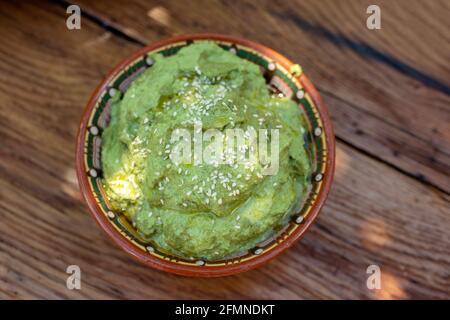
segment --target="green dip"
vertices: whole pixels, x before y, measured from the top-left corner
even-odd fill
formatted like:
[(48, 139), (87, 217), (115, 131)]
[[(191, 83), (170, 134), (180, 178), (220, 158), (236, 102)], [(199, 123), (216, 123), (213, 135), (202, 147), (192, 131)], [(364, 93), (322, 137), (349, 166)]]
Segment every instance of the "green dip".
[[(270, 94), (263, 76), (258, 66), (242, 59), (212, 43), (200, 42), (184, 47), (175, 56), (165, 57), (159, 54), (151, 55), (155, 65), (149, 68), (132, 83), (121, 100), (113, 104), (109, 126), (104, 131), (101, 151), (105, 190), (114, 210), (122, 212), (129, 218), (142, 238), (163, 251), (183, 258), (215, 260), (250, 249), (281, 227), (303, 198), (309, 185), (310, 163), (304, 145), (304, 115), (294, 101)], [(192, 130), (201, 121), (203, 131), (214, 128), (223, 132), (230, 128), (253, 128), (279, 129), (279, 169), (275, 175), (261, 175), (262, 166), (258, 164), (250, 168), (244, 165), (214, 164), (173, 163), (168, 154), (171, 147), (171, 135), (178, 127)]]

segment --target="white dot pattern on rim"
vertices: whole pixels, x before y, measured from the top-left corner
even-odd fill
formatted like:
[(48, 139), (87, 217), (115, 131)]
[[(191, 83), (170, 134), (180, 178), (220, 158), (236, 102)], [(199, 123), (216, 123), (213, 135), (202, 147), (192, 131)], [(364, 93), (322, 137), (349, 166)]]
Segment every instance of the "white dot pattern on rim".
[(96, 178), (98, 175), (97, 171), (95, 169), (91, 169), (90, 168), (89, 173), (91, 176), (92, 177)]
[(322, 133), (322, 129), (320, 127), (316, 127), (318, 128), (315, 128), (314, 132), (315, 136), (320, 136)]
[(116, 95), (117, 91), (118, 90), (114, 88), (110, 88), (108, 92), (111, 97), (114, 97)]
[(299, 99), (303, 99), (304, 97), (304, 91), (302, 90), (298, 90), (296, 93), (296, 97)]
[(295, 221), (297, 224), (301, 224), (304, 220), (304, 217), (302, 216), (298, 216)]
[(272, 62), (268, 64), (268, 68), (270, 71), (274, 71), (276, 68), (276, 64), (273, 62)]
[(206, 263), (202, 260), (197, 260), (196, 263), (197, 265), (202, 266)]
[(150, 66), (152, 66), (154, 64), (154, 60), (150, 57), (147, 57), (146, 59), (146, 63)]
[(261, 248), (259, 248), (257, 249), (253, 252), (257, 255), (261, 254), (263, 251), (263, 249)]
[(96, 126), (92, 126), (89, 131), (90, 131), (90, 133), (94, 135), (98, 135), (99, 131), (97, 127)]

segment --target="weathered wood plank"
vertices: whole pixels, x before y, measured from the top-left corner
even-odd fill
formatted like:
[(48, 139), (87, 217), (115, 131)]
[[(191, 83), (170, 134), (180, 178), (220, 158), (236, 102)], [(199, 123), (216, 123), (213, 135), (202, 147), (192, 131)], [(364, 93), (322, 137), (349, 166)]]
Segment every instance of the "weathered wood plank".
[[(281, 8), (280, 12), (290, 13), (308, 22), (311, 26), (323, 28), (337, 37), (342, 37), (353, 41), (362, 48), (366, 46), (375, 49), (372, 53), (385, 55), (387, 59), (392, 58), (394, 63), (398, 61), (423, 73), (427, 76), (450, 87), (450, 68), (448, 62), (450, 47), (450, 21), (448, 17), (450, 10), (450, 2), (443, 0), (428, 1), (412, 0), (398, 0), (394, 1), (384, 0), (375, 2), (368, 0), (355, 0), (343, 2), (329, 0), (322, 1), (280, 1), (272, 7)], [(379, 5), (381, 12), (381, 29), (374, 31), (366, 28), (367, 8), (373, 4)]]
[[(359, 18), (346, 19), (355, 9), (356, 3), (336, 3), (325, 17), (325, 7), (316, 13), (314, 9), (322, 4), (316, 1), (282, 1), (275, 3), (271, 1), (241, 1), (231, 4), (220, 1), (193, 1), (189, 3), (189, 10), (185, 9), (186, 3), (178, 1), (143, 1), (137, 0), (130, 2), (82, 1), (80, 5), (83, 10), (144, 43), (175, 34), (198, 32), (215, 32), (241, 36), (260, 42), (278, 50), (301, 64), (323, 95), (335, 120), (334, 124), (339, 137), (390, 163), (395, 166), (450, 193), (450, 107), (450, 96), (432, 88), (367, 55), (361, 55), (342, 43), (337, 44), (326, 37), (321, 36), (311, 27), (305, 27), (305, 22), (314, 26), (321, 19), (329, 21), (334, 13), (334, 24), (350, 25), (353, 29), (368, 33), (365, 24), (366, 15), (364, 9)], [(420, 49), (411, 55), (411, 46), (424, 46), (421, 39), (409, 35), (410, 43), (405, 47), (401, 41), (392, 54), (402, 51), (400, 58), (407, 56), (418, 62), (429, 59)], [(404, 15), (401, 6), (393, 6), (388, 9), (386, 28), (393, 24), (394, 17)], [(449, 59), (444, 45), (433, 53), (441, 66)], [(409, 15), (399, 20), (398, 28), (405, 30), (418, 28), (410, 25), (414, 22)], [(370, 130), (366, 131), (359, 121), (348, 122), (347, 116), (361, 119)], [(397, 41), (397, 34), (391, 31), (383, 34), (392, 41)], [(448, 68), (438, 68), (443, 76), (450, 80)], [(371, 45), (377, 46), (384, 40), (374, 41), (372, 36), (367, 39)], [(431, 14), (426, 16), (428, 20), (437, 18)], [(386, 45), (375, 48), (384, 51)], [(355, 135), (355, 132), (364, 132), (364, 135)], [(440, 28), (446, 30), (444, 21)], [(341, 11), (335, 6), (343, 6)], [(442, 19), (442, 14), (436, 17)]]
[[(68, 32), (64, 24), (64, 9), (51, 4), (27, 5), (2, 2), (0, 6), (0, 28), (4, 42), (0, 49), (0, 218), (0, 298), (256, 298), (267, 299), (288, 298), (448, 298), (450, 281), (449, 197), (418, 182), (342, 143), (338, 143), (336, 178), (327, 205), (315, 224), (301, 242), (265, 267), (236, 276), (214, 279), (189, 279), (158, 272), (137, 263), (116, 247), (96, 225), (81, 202), (75, 178), (73, 152), (78, 121), (88, 96), (102, 76), (117, 62), (136, 49), (136, 45), (109, 34), (85, 19), (81, 30)], [(382, 290), (373, 292), (366, 289), (366, 267), (374, 263), (382, 267)], [(82, 271), (82, 291), (71, 291), (66, 288), (66, 267), (72, 264), (79, 265)]]

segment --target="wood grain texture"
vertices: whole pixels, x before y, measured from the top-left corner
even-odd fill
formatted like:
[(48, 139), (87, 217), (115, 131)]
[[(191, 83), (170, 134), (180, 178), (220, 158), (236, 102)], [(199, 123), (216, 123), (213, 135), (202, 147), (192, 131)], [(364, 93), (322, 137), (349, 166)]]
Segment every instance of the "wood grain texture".
[[(351, 40), (355, 46), (365, 47), (373, 53), (378, 52), (385, 55), (387, 59), (391, 58), (416, 69), (424, 73), (428, 76), (449, 86), (450, 70), (448, 63), (450, 44), (450, 21), (448, 17), (450, 10), (450, 2), (443, 0), (426, 1), (416, 0), (398, 0), (394, 1), (384, 0), (379, 1), (361, 0), (346, 1), (345, 5), (340, 1), (327, 0), (315, 1), (278, 1), (273, 4), (274, 8), (282, 5), (284, 12), (288, 12), (305, 21), (313, 27), (323, 28), (338, 37)], [(371, 3), (380, 6), (382, 20), (381, 30), (375, 31), (366, 28), (366, 10)]]
[[(329, 9), (319, 1), (229, 1), (209, 0), (187, 2), (181, 1), (97, 1), (93, 2), (81, 0), (80, 5), (84, 11), (142, 43), (148, 43), (160, 38), (182, 33), (213, 32), (240, 36), (262, 43), (279, 51), (300, 64), (324, 97), (334, 119), (337, 136), (367, 152), (388, 162), (399, 169), (430, 183), (449, 193), (450, 185), (450, 96), (426, 85), (419, 79), (400, 72), (382, 61), (357, 40), (349, 40), (339, 34), (341, 25), (354, 30), (364, 29), (362, 37), (379, 53), (391, 46), (385, 44), (384, 37), (402, 45), (407, 32), (408, 46), (387, 51), (385, 55), (395, 55), (399, 51), (398, 59), (408, 56), (408, 63), (448, 82), (450, 78), (448, 67), (440, 68), (439, 65), (447, 65), (449, 48), (447, 23), (444, 15), (427, 14), (427, 21), (434, 19), (433, 26), (438, 25), (442, 41), (435, 42), (436, 33), (429, 28), (421, 28), (428, 34), (434, 33), (430, 40), (423, 40), (415, 34), (417, 27), (410, 27), (413, 22), (409, 13), (405, 19), (402, 5), (391, 6), (385, 9), (387, 18), (382, 30), (370, 31), (365, 28), (366, 14), (361, 1), (338, 2)], [(411, 46), (425, 47), (428, 41), (434, 43), (430, 48), (434, 57), (430, 63), (435, 67), (431, 69), (419, 62), (431, 59), (421, 50), (412, 50)], [(426, 14), (418, 2), (413, 5), (403, 0), (403, 6), (414, 6), (422, 15)], [(401, 17), (395, 29), (390, 28), (397, 15)], [(310, 12), (314, 12), (313, 19), (309, 22)], [(403, 30), (399, 36), (396, 32), (397, 28)], [(433, 73), (437, 67), (440, 73)]]
[[(140, 46), (106, 31), (84, 17), (80, 31), (66, 31), (64, 8), (53, 3), (32, 4), (0, 2), (0, 25), (2, 44), (0, 48), (0, 224), (0, 298), (104, 298), (108, 299), (133, 298), (256, 298), (260, 299), (337, 298), (450, 298), (450, 196), (391, 167), (387, 155), (380, 154), (381, 161), (359, 150), (346, 141), (338, 143), (336, 176), (330, 196), (316, 223), (301, 241), (267, 266), (239, 275), (214, 279), (192, 279), (175, 276), (150, 269), (134, 261), (115, 246), (97, 226), (80, 199), (74, 171), (75, 135), (82, 110), (92, 90), (109, 69)], [(345, 112), (333, 115), (339, 131), (358, 136), (353, 125), (344, 126), (346, 118), (356, 120), (367, 133), (369, 143), (385, 146), (384, 130), (400, 142), (413, 146), (412, 136), (380, 118), (375, 122), (368, 120), (366, 110), (376, 111), (349, 105), (349, 101), (362, 99), (363, 94), (355, 88), (355, 94), (326, 96), (330, 105), (343, 107)], [(366, 267), (377, 263), (382, 269), (382, 290), (371, 291), (366, 288)], [(73, 264), (79, 265), (82, 271), (82, 289), (71, 291), (66, 288), (66, 267)], [(316, 72), (317, 82), (328, 83), (326, 73), (318, 77), (323, 67), (312, 64), (309, 69)], [(178, 21), (176, 25), (180, 30), (191, 31), (189, 24)], [(416, 160), (404, 152), (401, 157), (412, 166)], [(131, 4), (137, 13), (141, 7)], [(421, 145), (426, 151), (428, 140)], [(352, 108), (358, 111), (347, 114)], [(154, 38), (162, 35), (155, 32)]]

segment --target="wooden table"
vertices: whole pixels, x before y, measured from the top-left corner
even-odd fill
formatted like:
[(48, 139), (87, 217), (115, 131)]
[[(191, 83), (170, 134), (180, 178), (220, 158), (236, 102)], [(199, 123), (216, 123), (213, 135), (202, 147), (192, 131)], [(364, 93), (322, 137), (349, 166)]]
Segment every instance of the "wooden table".
[[(81, 30), (66, 29), (66, 2), (1, 1), (0, 9), (0, 298), (187, 298), (256, 298), (261, 299), (338, 298), (450, 298), (450, 26), (448, 1), (216, 1), (77, 1), (82, 11)], [(135, 262), (113, 244), (94, 222), (80, 198), (74, 168), (75, 137), (81, 113), (91, 92), (112, 66), (143, 45), (164, 37), (191, 32), (217, 32), (245, 37), (276, 49), (301, 65), (320, 91), (331, 113), (337, 139), (337, 167), (331, 194), (319, 218), (301, 242), (264, 267), (240, 275), (213, 279), (191, 279), (155, 271)], [(376, 2), (382, 9), (382, 30), (366, 29), (366, 7)], [(82, 290), (67, 290), (67, 265), (79, 265), (82, 272)], [(369, 290), (366, 285), (368, 265), (381, 267), (382, 290)]]

